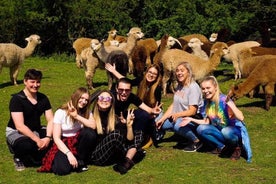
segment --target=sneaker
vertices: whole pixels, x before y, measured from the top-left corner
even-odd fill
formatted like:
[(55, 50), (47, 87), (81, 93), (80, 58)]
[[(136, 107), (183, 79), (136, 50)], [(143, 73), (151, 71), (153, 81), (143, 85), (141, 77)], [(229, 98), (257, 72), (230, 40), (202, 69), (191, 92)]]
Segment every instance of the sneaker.
[(127, 173), (129, 169), (130, 170), (134, 165), (134, 162), (128, 158), (126, 157), (124, 161), (121, 163), (119, 163), (113, 166), (113, 170), (120, 173), (122, 175)]
[(230, 159), (234, 161), (240, 159), (241, 153), (241, 148), (240, 147), (236, 147), (234, 150), (234, 151), (231, 156)]
[(17, 171), (22, 171), (26, 168), (25, 167), (22, 161), (18, 158), (14, 158), (14, 163), (16, 172)]
[(203, 145), (201, 142), (195, 142), (187, 146), (183, 149), (183, 151), (188, 152), (194, 152), (201, 148)]

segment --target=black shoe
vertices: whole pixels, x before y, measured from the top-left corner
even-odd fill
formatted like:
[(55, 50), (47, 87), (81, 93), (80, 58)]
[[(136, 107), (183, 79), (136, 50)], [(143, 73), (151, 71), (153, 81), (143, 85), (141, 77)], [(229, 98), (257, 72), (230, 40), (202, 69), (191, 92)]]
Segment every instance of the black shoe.
[(17, 171), (22, 171), (26, 168), (25, 167), (22, 161), (18, 158), (14, 158), (14, 163), (16, 172)]
[(188, 152), (195, 152), (203, 146), (204, 145), (200, 142), (195, 142), (187, 146), (183, 149), (183, 151)]
[(124, 173), (125, 175), (128, 171), (129, 170), (134, 166), (134, 162), (128, 158), (126, 157), (123, 162), (124, 163), (119, 163), (113, 166), (114, 171), (118, 172), (123, 175)]
[(88, 167), (82, 160), (78, 160), (78, 169), (77, 167), (76, 172), (81, 172), (88, 171)]
[(146, 151), (142, 149), (138, 149), (135, 155), (132, 160), (133, 160), (134, 163), (137, 163), (143, 160), (146, 155)]

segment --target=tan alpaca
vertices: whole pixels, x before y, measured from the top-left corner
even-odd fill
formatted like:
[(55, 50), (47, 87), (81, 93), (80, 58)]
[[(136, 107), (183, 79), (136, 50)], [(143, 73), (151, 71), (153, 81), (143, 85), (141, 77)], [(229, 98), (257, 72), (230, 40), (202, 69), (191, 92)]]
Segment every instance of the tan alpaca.
[(12, 83), (12, 84), (17, 85), (17, 79), (19, 71), (19, 70), (25, 59), (26, 58), (32, 55), (37, 45), (41, 44), (40, 36), (36, 35), (31, 35), (28, 37), (24, 39), (28, 42), (26, 47), (22, 48), (12, 43), (1, 43), (0, 46), (0, 74), (1, 72), (3, 67), (9, 67), (10, 69), (10, 79)]

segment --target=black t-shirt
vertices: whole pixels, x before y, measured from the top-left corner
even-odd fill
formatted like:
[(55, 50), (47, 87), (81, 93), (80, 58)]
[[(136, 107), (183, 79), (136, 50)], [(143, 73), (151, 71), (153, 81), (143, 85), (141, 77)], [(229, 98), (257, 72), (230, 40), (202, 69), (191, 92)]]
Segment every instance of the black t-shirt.
[(120, 115), (120, 113), (123, 112), (127, 111), (128, 108), (130, 104), (133, 104), (138, 107), (142, 104), (142, 100), (137, 96), (135, 94), (131, 93), (130, 94), (127, 100), (125, 101), (119, 101), (117, 98), (117, 92), (113, 91), (113, 94), (115, 98), (115, 112), (119, 117)]
[[(51, 109), (51, 105), (49, 100), (47, 96), (43, 94), (38, 92), (37, 95), (37, 104), (32, 104), (27, 98), (23, 90), (18, 93), (13, 95), (10, 101), (9, 108), (10, 112), (23, 112), (24, 122), (25, 125), (33, 131), (37, 131), (41, 129), (41, 122), (40, 118), (42, 114), (44, 114), (47, 110)], [(10, 117), (8, 124), (8, 127), (10, 127), (16, 130), (15, 125), (13, 119)]]

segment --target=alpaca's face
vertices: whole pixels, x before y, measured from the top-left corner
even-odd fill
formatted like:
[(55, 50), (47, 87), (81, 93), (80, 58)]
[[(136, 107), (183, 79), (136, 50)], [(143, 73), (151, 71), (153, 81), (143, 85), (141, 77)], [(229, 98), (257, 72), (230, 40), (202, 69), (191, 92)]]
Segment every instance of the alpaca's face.
[(108, 32), (108, 33), (112, 38), (116, 38), (115, 37), (117, 34), (117, 30), (114, 29)]
[(91, 42), (91, 46), (92, 50), (96, 51), (100, 49), (101, 45), (101, 43), (96, 39), (92, 39)]
[(201, 44), (202, 45), (204, 44), (197, 38), (193, 38), (189, 40), (191, 41), (188, 42), (188, 46), (193, 49), (194, 48), (201, 48)]
[(140, 28), (134, 27), (133, 29), (132, 27), (127, 35), (129, 36), (130, 35), (134, 35), (136, 39), (140, 39), (144, 37), (144, 33), (142, 32)]
[(178, 40), (171, 36), (169, 36), (167, 40), (167, 45), (166, 43), (167, 48), (171, 48), (172, 47), (177, 43), (181, 46), (181, 44)]
[(215, 42), (217, 40), (218, 34), (216, 33), (212, 33), (209, 39), (211, 43), (212, 42)]

